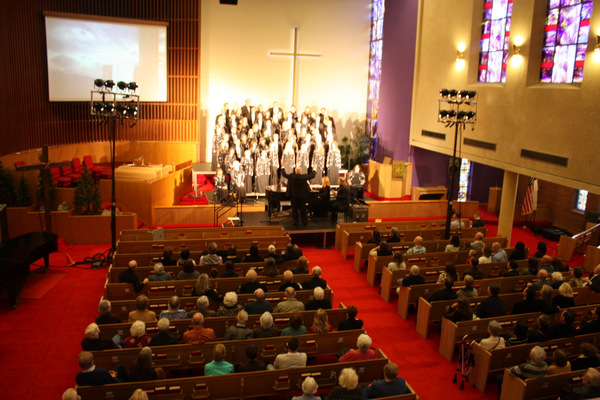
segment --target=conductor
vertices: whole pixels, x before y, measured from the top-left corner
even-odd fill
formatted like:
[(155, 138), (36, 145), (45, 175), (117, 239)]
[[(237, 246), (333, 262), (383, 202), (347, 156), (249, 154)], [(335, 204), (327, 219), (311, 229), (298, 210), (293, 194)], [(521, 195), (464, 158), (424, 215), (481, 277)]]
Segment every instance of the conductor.
[(293, 225), (298, 226), (298, 215), (299, 213), (303, 225), (308, 225), (306, 203), (308, 199), (310, 188), (308, 181), (315, 177), (315, 173), (310, 167), (307, 174), (302, 174), (301, 167), (296, 167), (293, 173), (289, 174), (282, 169), (282, 175), (288, 179), (288, 191), (291, 201)]

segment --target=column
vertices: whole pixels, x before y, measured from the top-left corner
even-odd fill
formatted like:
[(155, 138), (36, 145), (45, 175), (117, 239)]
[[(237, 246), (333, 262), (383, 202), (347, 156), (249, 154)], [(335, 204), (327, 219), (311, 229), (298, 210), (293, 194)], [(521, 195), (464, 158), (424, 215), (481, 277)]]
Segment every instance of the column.
[(519, 174), (505, 170), (504, 175), (502, 191), (500, 212), (498, 226), (498, 237), (504, 236), (507, 237), (507, 247), (510, 247), (510, 241), (513, 225), (514, 214), (518, 182)]

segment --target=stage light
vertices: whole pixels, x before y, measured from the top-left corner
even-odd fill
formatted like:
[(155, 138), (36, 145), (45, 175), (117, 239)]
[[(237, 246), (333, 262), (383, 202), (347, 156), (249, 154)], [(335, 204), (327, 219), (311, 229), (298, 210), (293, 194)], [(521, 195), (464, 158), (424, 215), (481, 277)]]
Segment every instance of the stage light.
[(444, 98), (448, 97), (449, 93), (449, 90), (447, 89), (441, 89), (439, 93), (440, 93), (440, 96)]
[(94, 82), (95, 87), (99, 88), (100, 90), (104, 85), (104, 80), (102, 79), (95, 79)]
[(131, 105), (126, 108), (126, 113), (128, 117), (128, 118), (135, 119), (138, 113), (138, 109), (136, 106), (132, 105)]
[(124, 106), (126, 105), (120, 103), (116, 106), (116, 110), (118, 114), (125, 115), (127, 114), (127, 106)]
[(92, 108), (95, 113), (101, 113), (104, 109), (104, 107), (102, 103), (94, 103)]
[(104, 103), (103, 105), (104, 109), (104, 113), (108, 115), (108, 114), (112, 114), (115, 110), (113, 104), (111, 103)]
[(104, 83), (104, 85), (107, 89), (112, 90), (112, 89), (115, 85), (115, 82), (112, 80), (106, 80)]
[(134, 91), (138, 88), (138, 84), (135, 82), (130, 82), (128, 86), (128, 88), (131, 90), (129, 91)]
[(449, 97), (452, 98), (456, 98), (456, 97), (458, 93), (458, 91), (454, 89), (450, 89), (452, 90), (449, 90)]
[(123, 91), (128, 88), (128, 84), (123, 81), (119, 81), (117, 84), (117, 87), (121, 90)]

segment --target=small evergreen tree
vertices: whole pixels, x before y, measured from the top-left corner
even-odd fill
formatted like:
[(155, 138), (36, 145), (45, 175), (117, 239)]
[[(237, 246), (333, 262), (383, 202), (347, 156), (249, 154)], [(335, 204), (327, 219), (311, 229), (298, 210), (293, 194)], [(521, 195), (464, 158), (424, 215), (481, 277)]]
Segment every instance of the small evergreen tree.
[(17, 206), (17, 194), (13, 174), (8, 170), (4, 170), (2, 162), (0, 162), (0, 204), (6, 204), (9, 206)]
[(22, 175), (20, 180), (19, 183), (17, 197), (18, 204), (20, 207), (24, 207), (32, 205), (31, 204), (31, 197), (29, 191), (26, 178)]
[(85, 165), (84, 168), (84, 174), (80, 177), (75, 191), (74, 208), (75, 213), (82, 215), (95, 215), (100, 213), (101, 203), (101, 197), (98, 188), (94, 183), (91, 175)]

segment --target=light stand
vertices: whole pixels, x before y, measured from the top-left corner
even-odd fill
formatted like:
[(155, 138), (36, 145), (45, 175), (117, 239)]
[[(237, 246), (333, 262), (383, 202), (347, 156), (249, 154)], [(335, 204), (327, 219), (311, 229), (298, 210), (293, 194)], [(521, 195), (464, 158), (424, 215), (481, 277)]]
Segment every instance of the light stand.
[(110, 140), (111, 150), (111, 170), (112, 174), (111, 191), (111, 247), (106, 260), (111, 261), (116, 249), (116, 205), (115, 172), (116, 148), (116, 122), (118, 118), (122, 124), (124, 119), (133, 120), (132, 127), (136, 124), (139, 119), (139, 96), (136, 92), (138, 86), (136, 82), (126, 83), (120, 80), (115, 87), (114, 81), (110, 80), (104, 81), (101, 79), (94, 80), (94, 90), (91, 91), (90, 110), (90, 114), (99, 118), (99, 124), (110, 122), (111, 136)]
[(454, 126), (455, 130), (454, 137), (453, 153), (450, 167), (451, 179), (449, 194), (444, 237), (449, 240), (451, 219), (453, 212), (453, 205), (455, 178), (458, 169), (456, 161), (457, 145), (459, 138), (465, 128), (466, 124), (475, 124), (477, 115), (477, 103), (474, 99), (477, 92), (464, 90), (458, 91), (454, 89), (449, 90), (445, 89), (440, 89), (440, 98), (438, 101), (438, 122), (444, 123), (446, 127), (450, 127)]

